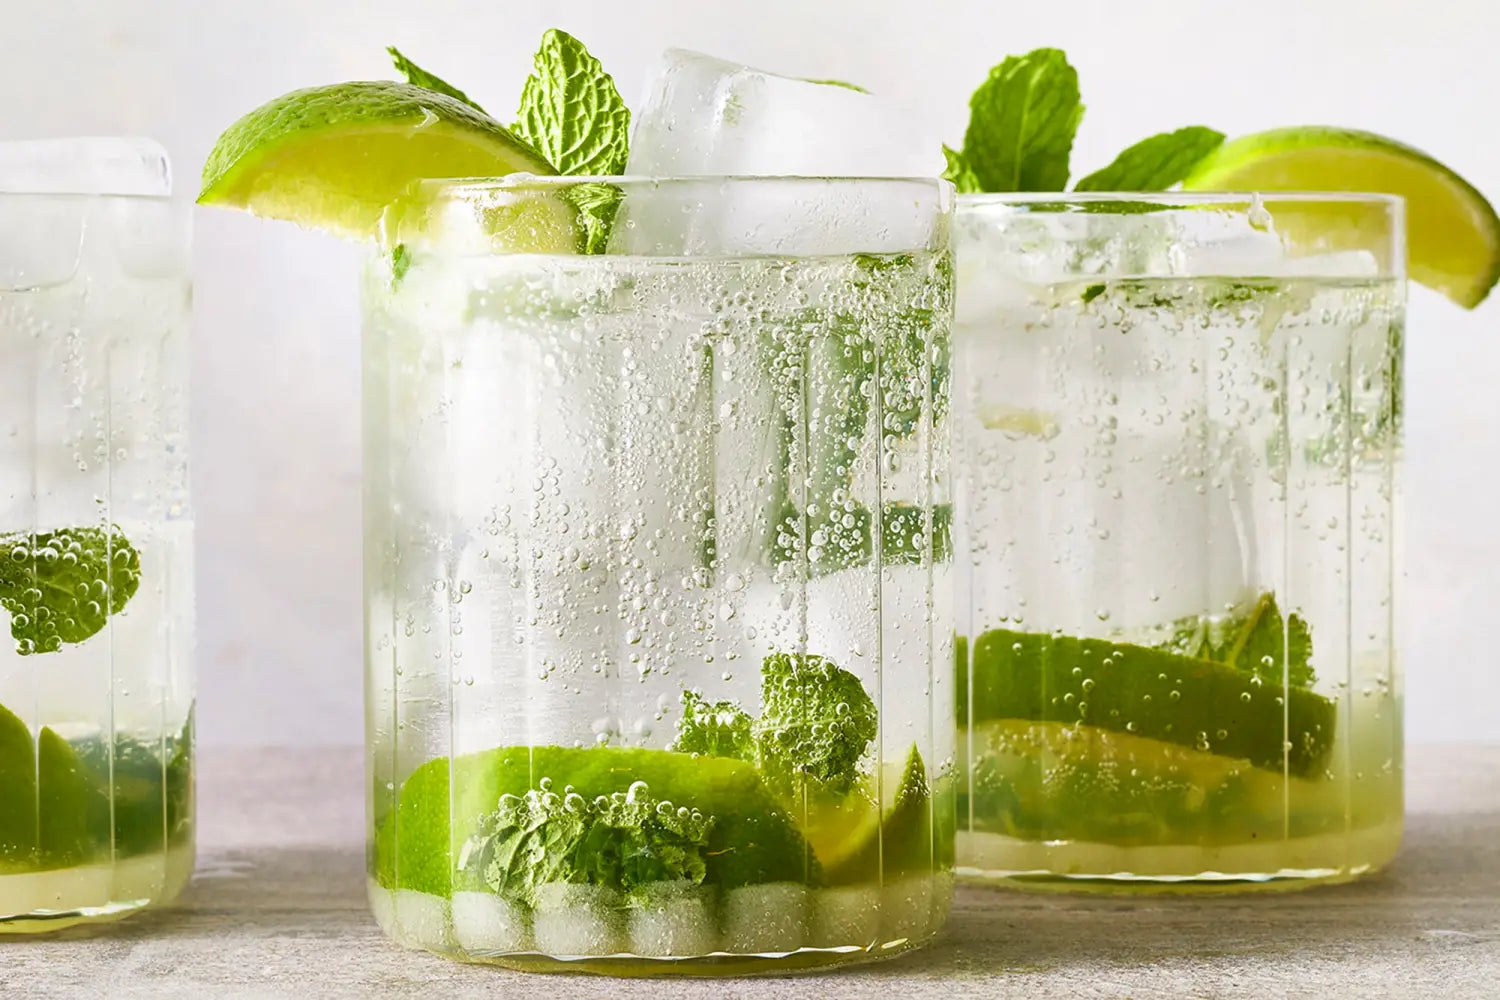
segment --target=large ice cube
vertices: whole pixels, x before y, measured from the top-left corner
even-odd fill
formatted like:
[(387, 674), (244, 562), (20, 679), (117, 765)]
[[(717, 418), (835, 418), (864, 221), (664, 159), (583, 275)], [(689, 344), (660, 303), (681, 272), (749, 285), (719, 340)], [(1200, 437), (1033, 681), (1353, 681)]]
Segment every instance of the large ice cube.
[[(888, 102), (847, 86), (783, 76), (688, 51), (668, 49), (653, 72), (633, 127), (627, 174), (654, 177), (936, 177), (943, 168), (940, 142), (911, 114)], [(627, 190), (610, 245), (614, 253), (873, 253), (909, 250), (927, 244), (934, 212), (905, 184), (776, 183), (766, 181), (750, 186)]]
[(78, 138), (0, 142), (0, 193), (124, 195), (164, 197), (171, 194), (171, 179), (168, 155), (159, 144), (149, 139), (130, 137), (90, 137)]
[(842, 85), (784, 76), (681, 49), (668, 49), (651, 76), (632, 129), (628, 174), (664, 177), (698, 175), (870, 177), (936, 176), (944, 169), (940, 143), (911, 113), (885, 100)]

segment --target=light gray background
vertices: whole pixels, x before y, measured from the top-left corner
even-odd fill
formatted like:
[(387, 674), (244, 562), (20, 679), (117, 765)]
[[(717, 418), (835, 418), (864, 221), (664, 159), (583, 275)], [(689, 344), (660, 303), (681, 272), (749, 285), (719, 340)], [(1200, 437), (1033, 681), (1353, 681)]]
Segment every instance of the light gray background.
[[(540, 33), (554, 25), (582, 37), (636, 104), (645, 68), (663, 47), (676, 44), (798, 75), (847, 79), (929, 109), (951, 144), (961, 138), (970, 92), (999, 58), (1045, 44), (1063, 47), (1080, 71), (1086, 114), (1074, 157), (1081, 174), (1148, 133), (1193, 122), (1233, 134), (1281, 125), (1321, 122), (1374, 129), (1426, 148), (1500, 199), (1500, 142), (1495, 139), (1500, 81), (1500, 7), (1487, 0), (1260, 0), (1254, 4), (1192, 0), (1054, 0), (1048, 3), (998, 3), (993, 0), (528, 0), (43, 0), (0, 0), (0, 138), (131, 133), (159, 138), (173, 155), (184, 196), (219, 130), (249, 108), (292, 88), (347, 79), (390, 77), (383, 46), (393, 44), (497, 110), (513, 106)], [(356, 253), (328, 238), (230, 213), (198, 211), (194, 444), (199, 566), (200, 734), (213, 744), (340, 744), (362, 739)], [(1500, 585), (1500, 476), (1500, 297), (1471, 314), (1414, 288), (1410, 318), (1406, 638), (1411, 738), (1500, 742), (1500, 676), (1495, 653)]]

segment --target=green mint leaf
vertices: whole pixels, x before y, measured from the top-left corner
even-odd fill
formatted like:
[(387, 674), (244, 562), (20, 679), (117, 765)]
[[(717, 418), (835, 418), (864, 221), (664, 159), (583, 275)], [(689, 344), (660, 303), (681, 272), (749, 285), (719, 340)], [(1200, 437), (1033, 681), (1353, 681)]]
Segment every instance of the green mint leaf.
[(558, 29), (547, 30), (534, 59), (535, 71), (524, 84), (514, 133), (537, 149), (561, 175), (612, 175), (622, 173), (627, 157), (630, 114), (610, 76), (578, 40)]
[(1283, 671), (1288, 685), (1295, 688), (1310, 688), (1317, 678), (1311, 665), (1312, 647), (1310, 632), (1304, 620), (1296, 614), (1284, 618), (1272, 594), (1266, 593), (1261, 596), (1237, 635), (1224, 651), (1223, 661), (1247, 674), (1256, 676), (1279, 687), (1283, 680)]
[(830, 790), (843, 793), (852, 787), (858, 777), (858, 764), (877, 732), (877, 708), (858, 677), (818, 655), (775, 653), (765, 659), (762, 670), (762, 713), (754, 728), (760, 768), (774, 782), (795, 785), (807, 778)]
[(1195, 165), (1220, 146), (1225, 139), (1224, 134), (1203, 126), (1190, 126), (1178, 130), (1153, 136), (1131, 146), (1118, 155), (1109, 165), (1079, 180), (1074, 187), (1079, 191), (1164, 191), (1182, 181)]
[(751, 732), (752, 718), (734, 701), (708, 702), (696, 690), (686, 689), (682, 693), (682, 715), (677, 724), (678, 734), (670, 749), (680, 752), (692, 753), (750, 761), (754, 759), (754, 746)]
[(707, 873), (707, 847), (715, 820), (696, 810), (665, 805), (641, 784), (591, 801), (569, 787), (561, 795), (544, 785), (520, 795), (503, 794), (495, 812), (481, 819), (478, 832), (465, 843), (458, 864), (474, 884), (474, 872), (490, 892), (535, 907), (541, 885), (559, 882), (605, 886), (630, 896), (653, 883), (684, 880), (701, 885)]
[(623, 190), (612, 184), (597, 183), (593, 184), (582, 184), (568, 189), (565, 196), (578, 211), (578, 251), (585, 254), (600, 254), (605, 252), (615, 216), (623, 196)]
[(391, 285), (393, 290), (403, 279), (411, 265), (411, 252), (405, 243), (398, 243), (391, 251)]
[(387, 51), (392, 59), (396, 69), (409, 84), (451, 97), (482, 113), (482, 108), (462, 91), (418, 66), (406, 57), (393, 46), (388, 46)]
[(943, 148), (946, 164), (942, 177), (954, 184), (958, 194), (977, 193), (982, 191), (978, 179), (970, 168), (962, 153), (944, 144)]
[(1072, 144), (1085, 107), (1080, 102), (1077, 75), (1061, 50), (1042, 48), (1022, 56), (1010, 56), (992, 70), (970, 100), (971, 116), (961, 154), (982, 190), (990, 192), (1061, 191), (1066, 188)]
[(140, 565), (138, 554), (118, 528), (78, 527), (49, 532), (0, 536), (0, 603), (11, 615), (11, 632), (20, 655), (59, 651), (64, 643), (81, 643), (103, 629), (109, 616), (121, 611), (139, 587)]

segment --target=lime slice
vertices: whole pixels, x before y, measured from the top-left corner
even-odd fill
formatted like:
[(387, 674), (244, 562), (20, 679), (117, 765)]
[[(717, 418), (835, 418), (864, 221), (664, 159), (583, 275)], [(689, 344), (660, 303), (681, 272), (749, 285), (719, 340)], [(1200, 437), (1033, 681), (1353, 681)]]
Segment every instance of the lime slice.
[(1317, 794), (1318, 784), (1253, 766), (1246, 760), (1230, 758), (1162, 741), (1086, 725), (1002, 720), (977, 725), (960, 740), (960, 746), (973, 746), (975, 755), (965, 772), (970, 775), (967, 808), (979, 830), (1030, 839), (1071, 839), (1122, 845), (1177, 843), (1232, 843), (1255, 839), (1270, 841), (1283, 837), (1288, 792), (1298, 804)]
[(556, 172), (535, 151), (494, 120), (453, 98), (407, 84), (376, 81), (337, 84), (291, 92), (245, 115), (222, 134), (204, 165), (199, 203), (232, 207), (349, 237), (375, 237), (385, 208), (420, 179), (499, 176), (521, 172), (550, 175)]
[(0, 705), (0, 870), (25, 871), (67, 867), (85, 861), (94, 846), (91, 829), (108, 835), (108, 806), (71, 744), (45, 726), (34, 743), (28, 726), (18, 717)]
[(1470, 309), (1482, 301), (1500, 277), (1500, 218), (1487, 200), (1463, 178), (1421, 151), (1381, 136), (1359, 131), (1320, 127), (1297, 127), (1257, 133), (1228, 142), (1198, 165), (1183, 183), (1185, 191), (1345, 191), (1395, 194), (1407, 199), (1408, 269), (1412, 278)]
[(402, 785), (394, 816), (388, 814), (375, 832), (375, 873), (383, 886), (450, 896), (464, 844), (482, 816), (493, 811), (502, 794), (521, 795), (547, 777), (559, 793), (570, 787), (588, 799), (629, 789), (634, 782), (644, 782), (652, 795), (682, 807), (696, 808), (715, 819), (707, 849), (708, 881), (725, 889), (770, 882), (805, 881), (810, 877), (808, 846), (794, 824), (762, 785), (759, 771), (751, 764), (727, 758), (698, 757), (671, 751), (631, 748), (503, 747), (450, 759), (439, 758), (420, 765)]
[[(824, 872), (825, 881), (831, 885), (872, 882), (910, 872), (930, 872), (934, 863), (932, 853), (931, 794), (923, 760), (914, 745), (903, 766), (887, 765), (879, 782), (881, 803), (878, 811), (871, 802), (863, 809), (850, 809), (850, 823), (841, 842), (828, 842), (832, 824), (825, 822), (817, 833), (807, 832)], [(849, 796), (850, 801), (866, 801), (862, 796)], [(824, 842), (823, 850), (818, 850), (820, 836)]]

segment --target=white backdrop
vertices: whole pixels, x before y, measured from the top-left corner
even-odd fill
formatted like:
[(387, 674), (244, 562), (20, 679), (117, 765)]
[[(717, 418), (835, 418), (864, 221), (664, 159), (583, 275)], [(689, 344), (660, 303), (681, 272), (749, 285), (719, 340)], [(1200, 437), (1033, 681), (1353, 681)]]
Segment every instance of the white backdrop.
[[(1064, 48), (1080, 72), (1086, 114), (1074, 157), (1086, 172), (1145, 134), (1184, 124), (1205, 123), (1231, 135), (1284, 124), (1327, 123), (1374, 129), (1429, 149), (1499, 199), (1500, 6), (1488, 0), (1212, 0), (1060, 0), (1029, 4), (974, 0), (569, 0), (565, 3), (437, 0), (0, 0), (0, 138), (130, 133), (154, 136), (170, 149), (185, 197), (217, 132), (244, 111), (291, 88), (341, 80), (391, 76), (383, 47), (393, 43), (494, 110), (513, 106), (540, 33), (554, 25), (578, 35), (615, 75), (628, 102), (637, 103), (644, 69), (664, 46), (684, 46), (797, 75), (851, 80), (927, 108), (952, 145), (961, 139), (969, 93), (999, 58), (1045, 44)], [(353, 743), (361, 739), (361, 666), (357, 316), (354, 251), (323, 237), (229, 213), (200, 210), (197, 217), (194, 442), (199, 568), (200, 735), (207, 743)], [(1500, 297), (1470, 315), (1417, 288), (1410, 319), (1406, 634), (1409, 732), (1414, 740), (1500, 741), (1500, 672), (1494, 647), (1500, 587), (1500, 474)]]

